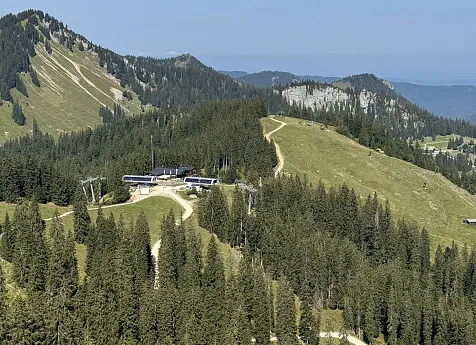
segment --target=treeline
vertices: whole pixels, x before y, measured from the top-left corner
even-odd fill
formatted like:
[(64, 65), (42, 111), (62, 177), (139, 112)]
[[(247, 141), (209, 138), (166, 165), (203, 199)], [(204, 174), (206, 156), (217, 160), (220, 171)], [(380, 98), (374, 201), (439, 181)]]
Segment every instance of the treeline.
[[(126, 224), (121, 217), (117, 222), (112, 215), (107, 219), (100, 208), (95, 223), (75, 215), (75, 231), (80, 223), (85, 230), (85, 241), (87, 245), (86, 276), (80, 284), (72, 232), (64, 229), (60, 220), (56, 216), (47, 232), (36, 203), (25, 203), (17, 207), (12, 222), (7, 216), (3, 225), (3, 235), (0, 240), (0, 256), (12, 263), (14, 283), (25, 290), (13, 297), (7, 293), (4, 276), (0, 267), (0, 342), (5, 345), (28, 344), (136, 344), (146, 345), (169, 344), (269, 344), (271, 334), (276, 333), (283, 344), (297, 344), (296, 313), (294, 296), (286, 280), (282, 277), (276, 295), (271, 287), (271, 283), (258, 260), (253, 260), (247, 253), (241, 261), (238, 270), (229, 270), (227, 275), (216, 238), (212, 236), (207, 248), (206, 256), (202, 258), (200, 241), (195, 232), (175, 223), (174, 213), (170, 213), (161, 224), (161, 244), (158, 254), (158, 262), (154, 263), (151, 249), (148, 223), (143, 213), (139, 214), (136, 221)], [(304, 312), (301, 317), (301, 339), (310, 344), (318, 344), (319, 318), (303, 305)]]
[(249, 217), (244, 209), (241, 193), (236, 190), (230, 209), (221, 191), (216, 190), (203, 200), (200, 209), (200, 224), (214, 231), (224, 241), (250, 248), (261, 257), (267, 271), (273, 279), (284, 275), (288, 279), (293, 290), (301, 299), (316, 307), (344, 309), (344, 326), (370, 342), (382, 333), (387, 344), (475, 344), (476, 280), (474, 269), (476, 262), (476, 248), (438, 247), (432, 263), (430, 259), (430, 244), (428, 231), (419, 229), (415, 224), (400, 220), (395, 222), (392, 218), (389, 204), (381, 205), (376, 195), (370, 196), (362, 203), (360, 197), (345, 185), (327, 190), (320, 183), (316, 189), (300, 178), (281, 178), (264, 183), (258, 194), (254, 213)]
[(27, 73), (30, 69), (30, 57), (34, 57), (36, 54), (34, 46), (41, 38), (30, 19), (23, 26), (21, 22), (29, 18), (33, 13), (33, 11), (27, 11), (16, 16), (11, 14), (0, 18), (0, 99), (7, 101), (13, 101), (10, 91), (13, 88), (17, 87), (20, 92), (27, 96), (26, 90), (20, 78), (19, 73)]
[(112, 122), (121, 120), (124, 116), (123, 110), (122, 109), (120, 105), (116, 103), (115, 102), (112, 111), (109, 107), (101, 105), (99, 111), (99, 115), (104, 123), (110, 123)]
[(243, 176), (252, 181), (271, 174), (276, 161), (274, 147), (264, 139), (259, 119), (267, 113), (264, 103), (258, 100), (243, 100), (239, 101), (214, 102), (181, 111), (173, 109), (161, 110), (135, 117), (128, 117), (79, 132), (61, 135), (57, 142), (49, 134), (43, 134), (34, 122), (32, 135), (10, 140), (0, 150), (0, 177), (3, 182), (0, 186), (0, 200), (14, 202), (19, 198), (35, 199), (40, 202), (52, 201), (59, 205), (70, 205), (80, 179), (84, 179), (88, 176), (105, 176), (109, 180), (102, 182), (102, 195), (107, 192), (121, 194), (122, 185), (121, 179), (124, 174), (145, 174), (151, 170), (151, 137), (156, 166), (194, 166), (206, 176), (221, 176), (226, 181), (232, 182), (236, 176)]

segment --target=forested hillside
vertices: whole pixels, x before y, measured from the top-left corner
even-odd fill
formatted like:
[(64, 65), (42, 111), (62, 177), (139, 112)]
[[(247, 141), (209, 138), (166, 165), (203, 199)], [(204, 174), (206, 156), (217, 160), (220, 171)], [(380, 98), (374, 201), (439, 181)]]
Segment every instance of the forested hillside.
[[(377, 81), (371, 85), (366, 84), (367, 78), (363, 78), (355, 87), (351, 87), (350, 82), (333, 85), (310, 82), (305, 82), (294, 84), (288, 87), (278, 89), (292, 107), (289, 112), (292, 116), (305, 118), (335, 125), (344, 124), (354, 137), (359, 137), (361, 129), (368, 129), (368, 125), (374, 128), (380, 128), (394, 138), (406, 139), (410, 138), (423, 140), (424, 137), (432, 137), (438, 135), (456, 134), (473, 137), (476, 135), (476, 127), (466, 121), (448, 119), (436, 116), (427, 111), (420, 108), (400, 96), (391, 96), (396, 93), (374, 77), (369, 77), (369, 81)], [(371, 88), (376, 89), (386, 88), (386, 92), (371, 91)]]
[(31, 133), (34, 118), (45, 133), (50, 133), (57, 137), (62, 133), (95, 126), (102, 121), (99, 112), (100, 107), (112, 108), (118, 104), (126, 116), (142, 113), (152, 106), (163, 108), (181, 108), (222, 99), (265, 98), (270, 111), (277, 111), (287, 106), (284, 100), (270, 89), (262, 90), (242, 84), (206, 66), (190, 55), (167, 59), (160, 59), (120, 55), (93, 43), (84, 37), (68, 29), (67, 25), (40, 11), (29, 10), (16, 15), (8, 15), (0, 19), (0, 123), (0, 144), (11, 138)]
[(392, 218), (389, 203), (381, 204), (376, 194), (368, 196), (362, 204), (360, 196), (344, 185), (326, 190), (322, 184), (312, 188), (303, 178), (282, 178), (267, 181), (260, 190), (255, 211), (251, 218), (238, 211), (241, 201), (239, 194), (234, 195), (232, 208), (228, 209), (226, 200), (219, 190), (212, 191), (201, 203), (200, 218), (201, 225), (216, 233), (221, 240), (236, 245), (244, 245), (260, 256), (271, 278), (285, 277), (304, 305), (314, 308), (344, 309), (344, 325), (371, 343), (381, 334), (387, 344), (470, 344), (475, 342), (475, 278), (476, 248), (438, 247), (431, 262), (429, 233), (415, 224)]
[(117, 121), (75, 133), (61, 135), (57, 141), (50, 135), (41, 132), (40, 128), (34, 126), (33, 135), (9, 141), (0, 150), (0, 178), (5, 182), (0, 185), (0, 200), (13, 202), (20, 198), (36, 199), (41, 202), (53, 201), (58, 205), (69, 205), (80, 180), (89, 176), (103, 175), (108, 178), (107, 185), (103, 183), (103, 192), (123, 194), (120, 179), (125, 174), (143, 174), (151, 171), (151, 148), (154, 153), (156, 166), (195, 166), (200, 173), (209, 176), (220, 176), (226, 181), (232, 181), (238, 176), (243, 176), (252, 181), (257, 181), (259, 177), (270, 175), (276, 160), (273, 146), (263, 138), (259, 117), (266, 115), (266, 108), (263, 102), (258, 100), (214, 102), (188, 109), (175, 109), (159, 110), (135, 117), (127, 117)]
[[(251, 344), (253, 337), (259, 345), (269, 343), (271, 331), (277, 330), (282, 339), (289, 338), (292, 344), (295, 339), (294, 322), (295, 309), (293, 292), (283, 280), (276, 295), (265, 270), (247, 255), (242, 259), (239, 270), (226, 273), (216, 239), (213, 235), (202, 258), (202, 244), (194, 231), (181, 224), (176, 226), (174, 214), (170, 213), (163, 221), (161, 227), (161, 244), (156, 265), (152, 258), (148, 221), (141, 212), (127, 225), (121, 217), (105, 217), (100, 208), (94, 224), (88, 219), (82, 219), (88, 253), (86, 261), (86, 279), (81, 285), (78, 278), (77, 259), (74, 254), (74, 241), (71, 229), (64, 229), (61, 220), (55, 217), (50, 228), (46, 229), (39, 215), (37, 203), (25, 203), (17, 207), (13, 219), (6, 218), (3, 224), (3, 235), (0, 240), (0, 256), (8, 261), (10, 286), (22, 290), (16, 297), (6, 290), (4, 270), (0, 267), (0, 344), (5, 345), (32, 344), (95, 344), (99, 345), (134, 344), (150, 345), (163, 344)], [(318, 322), (312, 315), (308, 313), (306, 323), (313, 327), (301, 335), (315, 342), (318, 337)], [(273, 311), (278, 302), (280, 306), (275, 319)]]

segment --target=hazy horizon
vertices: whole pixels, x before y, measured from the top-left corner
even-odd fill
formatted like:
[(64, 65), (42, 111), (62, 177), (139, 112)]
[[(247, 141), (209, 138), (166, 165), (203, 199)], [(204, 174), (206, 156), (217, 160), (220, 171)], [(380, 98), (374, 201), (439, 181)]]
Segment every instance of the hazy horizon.
[(395, 78), (416, 79), (476, 79), (476, 46), (468, 44), (476, 35), (476, 24), (471, 16), (476, 11), (476, 3), (461, 0), (447, 1), (399, 1), (398, 6), (387, 0), (368, 0), (359, 2), (343, 0), (338, 3), (320, 3), (309, 0), (286, 1), (282, 0), (208, 1), (199, 3), (186, 0), (179, 3), (148, 0), (139, 0), (134, 3), (108, 0), (103, 1), (83, 0), (80, 5), (70, 9), (60, 0), (35, 1), (31, 0), (19, 0), (4, 4), (2, 14), (16, 13), (33, 7), (48, 13), (67, 24), (69, 28), (83, 35), (93, 42), (122, 54), (147, 55), (155, 57), (169, 57), (188, 52), (216, 70), (243, 70), (250, 72), (265, 70), (282, 70), (301, 75), (342, 76), (366, 72)]

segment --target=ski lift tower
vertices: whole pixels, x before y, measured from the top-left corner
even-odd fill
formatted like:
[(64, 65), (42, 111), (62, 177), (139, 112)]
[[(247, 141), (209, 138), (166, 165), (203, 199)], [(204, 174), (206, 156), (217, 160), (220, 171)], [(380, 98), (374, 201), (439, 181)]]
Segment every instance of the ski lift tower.
[[(101, 191), (101, 180), (105, 180), (107, 179), (106, 177), (99, 176), (95, 177), (89, 177), (85, 180), (80, 180), (81, 185), (82, 183), (82, 188), (87, 200), (87, 193), (85, 188), (85, 184), (90, 183), (91, 195), (92, 199), (92, 203), (93, 203), (97, 200), (95, 200), (95, 195), (94, 191), (93, 182), (99, 180), (99, 194)], [(101, 197), (101, 195), (98, 196)]]
[(240, 184), (237, 184), (239, 188), (247, 191), (248, 193), (248, 215), (252, 214), (251, 213), (251, 208), (254, 200), (254, 196), (257, 192), (258, 190), (252, 186), (251, 185), (249, 186), (243, 183), (238, 183)]

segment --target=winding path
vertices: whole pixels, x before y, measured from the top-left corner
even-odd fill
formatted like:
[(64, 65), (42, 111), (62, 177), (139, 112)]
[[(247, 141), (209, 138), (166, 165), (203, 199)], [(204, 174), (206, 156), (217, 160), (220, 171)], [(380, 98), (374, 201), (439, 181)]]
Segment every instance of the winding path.
[[(284, 166), (284, 157), (278, 144), (274, 141), (274, 145), (275, 145), (278, 162), (277, 166), (275, 168), (275, 177), (277, 177), (282, 170)], [(276, 122), (280, 123), (280, 126), (266, 134), (265, 135), (266, 141), (271, 142), (270, 138), (272, 134), (280, 130), (287, 124), (283, 122), (275, 119), (276, 118), (270, 117), (270, 119)]]
[[(113, 207), (124, 206), (130, 205), (141, 201), (145, 199), (153, 196), (157, 196), (168, 197), (172, 199), (184, 208), (184, 212), (182, 215), (182, 220), (188, 219), (192, 215), (193, 211), (192, 202), (188, 201), (184, 199), (177, 193), (175, 188), (166, 186), (158, 186), (151, 190), (151, 193), (147, 195), (143, 195), (137, 194), (132, 196), (135, 198), (131, 201), (124, 203), (105, 206), (101, 207), (104, 209)], [(160, 246), (160, 238), (152, 247), (152, 253), (156, 261), (157, 260), (158, 250)], [(72, 214), (75, 211), (69, 211), (62, 214), (57, 218), (61, 218)], [(97, 210), (99, 208), (91, 208), (87, 210), (89, 211)], [(43, 221), (50, 221), (54, 218), (48, 218)]]
[[(321, 337), (319, 338), (328, 338), (328, 337), (340, 339), (342, 338), (342, 334), (338, 332), (334, 332), (330, 331), (332, 332), (320, 332), (319, 336)], [(347, 335), (347, 339), (351, 344), (360, 345), (367, 345), (366, 343), (359, 339), (353, 336), (349, 335)]]

